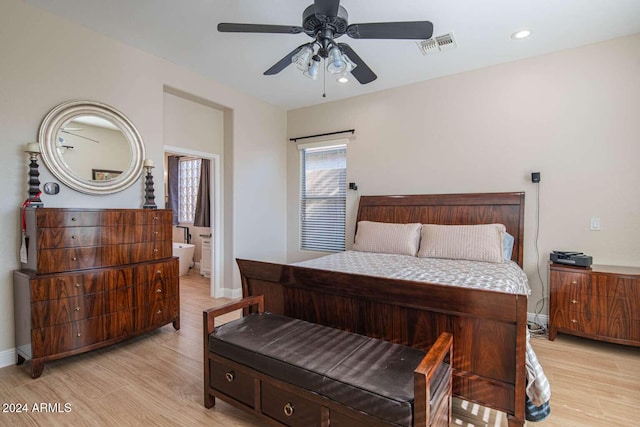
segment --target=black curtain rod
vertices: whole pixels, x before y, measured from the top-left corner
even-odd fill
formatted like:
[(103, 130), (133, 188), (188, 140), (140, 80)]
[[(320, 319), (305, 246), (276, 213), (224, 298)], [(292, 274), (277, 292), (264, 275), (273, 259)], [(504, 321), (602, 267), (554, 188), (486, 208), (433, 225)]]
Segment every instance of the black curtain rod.
[(351, 130), (347, 130), (332, 132), (326, 133), (313, 135), (294, 138), (290, 138), (289, 140), (293, 142), (295, 142), (299, 140), (318, 137), (327, 136), (345, 133), (349, 133), (353, 134), (355, 133), (355, 129), (349, 129)]

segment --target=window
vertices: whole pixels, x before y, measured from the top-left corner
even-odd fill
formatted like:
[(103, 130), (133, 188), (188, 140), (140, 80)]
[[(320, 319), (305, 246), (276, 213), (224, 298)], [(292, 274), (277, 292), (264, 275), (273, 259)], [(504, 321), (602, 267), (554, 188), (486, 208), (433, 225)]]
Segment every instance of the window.
[(200, 177), (200, 167), (201, 163), (200, 159), (195, 159), (181, 158), (179, 162), (179, 195), (178, 212), (179, 210), (178, 221), (181, 223), (193, 223)]
[(301, 179), (300, 202), (301, 215), (300, 234), (300, 249), (305, 250), (337, 252), (345, 249), (346, 186), (346, 144), (321, 147), (310, 147), (301, 149)]

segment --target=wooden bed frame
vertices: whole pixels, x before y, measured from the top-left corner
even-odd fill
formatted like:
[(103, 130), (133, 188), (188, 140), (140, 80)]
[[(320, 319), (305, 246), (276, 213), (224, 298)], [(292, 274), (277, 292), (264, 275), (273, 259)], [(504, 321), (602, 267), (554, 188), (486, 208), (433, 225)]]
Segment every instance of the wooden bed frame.
[[(309, 321), (407, 345), (426, 351), (442, 332), (451, 332), (454, 338), (453, 371), (453, 395), (507, 413), (509, 427), (523, 426), (525, 421), (527, 296), (475, 289), (452, 287), (427, 283), (313, 269), (297, 266), (238, 259), (244, 297), (264, 295), (266, 311)], [(469, 194), (391, 196), (361, 196), (357, 220), (399, 223), (466, 224), (503, 223), (515, 239), (512, 259), (523, 266), (524, 193), (483, 193)]]

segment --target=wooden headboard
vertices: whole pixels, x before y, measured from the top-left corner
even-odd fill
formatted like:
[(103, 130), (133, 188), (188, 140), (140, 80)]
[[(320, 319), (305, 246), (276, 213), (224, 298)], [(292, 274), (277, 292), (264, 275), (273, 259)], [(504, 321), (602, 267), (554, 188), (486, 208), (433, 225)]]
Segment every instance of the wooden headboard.
[(380, 196), (360, 196), (357, 221), (365, 220), (370, 221), (396, 223), (411, 223), (459, 225), (499, 223), (504, 224), (508, 233), (514, 236), (514, 245), (511, 259), (523, 267), (524, 213), (524, 192), (519, 192), (505, 193), (436, 194), (422, 195)]

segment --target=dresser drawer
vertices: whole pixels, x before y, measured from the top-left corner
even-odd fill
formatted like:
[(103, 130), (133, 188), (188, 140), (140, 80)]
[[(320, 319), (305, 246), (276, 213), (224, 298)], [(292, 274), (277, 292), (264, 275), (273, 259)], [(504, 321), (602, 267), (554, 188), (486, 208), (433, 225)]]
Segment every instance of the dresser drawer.
[(44, 249), (51, 249), (90, 246), (97, 246), (101, 244), (103, 231), (103, 227), (67, 227), (65, 228), (43, 228), (39, 230), (37, 237), (37, 248), (41, 250)]
[(608, 318), (604, 316), (581, 312), (573, 310), (565, 310), (561, 309), (556, 311), (555, 322), (556, 327), (584, 333), (597, 335), (604, 334), (607, 329)]
[(554, 289), (557, 307), (567, 310), (576, 311), (590, 314), (607, 315), (607, 299), (603, 294), (602, 296), (597, 293), (586, 293), (586, 287), (582, 284), (567, 284)]
[(165, 299), (146, 306), (138, 306), (135, 308), (136, 328), (140, 330), (145, 330), (159, 327), (173, 321), (177, 316), (179, 312), (179, 304), (176, 300)]
[(613, 338), (638, 342), (640, 341), (640, 320), (631, 319), (623, 317), (610, 317), (608, 320), (606, 335)]
[(254, 407), (255, 397), (254, 391), (255, 378), (243, 370), (239, 370), (232, 367), (221, 361), (209, 359), (208, 363), (210, 367), (209, 371), (210, 383), (211, 387), (224, 394), (252, 408)]
[(149, 283), (170, 278), (178, 277), (179, 263), (178, 258), (172, 258), (166, 261), (155, 263), (149, 263), (136, 267), (135, 273), (139, 283)]
[(129, 224), (114, 226), (109, 226), (50, 228), (44, 228), (39, 230), (37, 237), (37, 247), (39, 250), (48, 249), (56, 249), (80, 247), (124, 244), (148, 242), (158, 242), (166, 240), (171, 228), (171, 224), (147, 224), (141, 225)]
[(106, 210), (103, 214), (103, 224), (107, 225), (120, 224), (133, 224), (137, 225), (148, 224), (172, 224), (172, 215), (171, 210), (159, 209), (149, 210), (133, 209), (131, 210)]
[(36, 224), (38, 228), (49, 228), (70, 227), (74, 227), (78, 226), (82, 227), (97, 226), (101, 225), (103, 221), (101, 211), (81, 210), (49, 209), (38, 209), (34, 211), (36, 218)]
[(320, 426), (322, 405), (305, 399), (299, 395), (276, 387), (268, 382), (264, 381), (261, 384), (261, 403), (262, 413), (280, 422), (289, 426), (298, 426), (302, 427), (315, 426)]
[(165, 300), (177, 298), (179, 278), (173, 277), (137, 285), (135, 299), (137, 307), (152, 306)]
[(78, 270), (95, 268), (104, 266), (103, 259), (103, 247), (99, 246), (93, 247), (85, 247), (54, 249), (47, 249), (38, 251), (37, 270), (42, 274)]
[(101, 316), (103, 309), (103, 293), (94, 294), (96, 293), (74, 297), (57, 299), (53, 300), (41, 301), (32, 303), (31, 312), (31, 322), (32, 328), (40, 328), (68, 323), (94, 317)]
[(105, 291), (112, 291), (120, 288), (133, 286), (136, 283), (134, 277), (135, 267), (126, 266), (124, 267), (112, 267), (107, 269), (103, 269), (104, 281), (104, 287)]
[(49, 300), (94, 293), (102, 292), (104, 288), (104, 274), (97, 271), (87, 272), (54, 275), (38, 276), (31, 276), (30, 284), (31, 302), (36, 301)]
[(93, 318), (51, 327), (32, 329), (32, 339), (33, 357), (43, 357), (52, 354), (63, 353), (103, 341), (103, 316)]
[(103, 313), (110, 313), (130, 310), (135, 307), (134, 300), (134, 287), (126, 287), (124, 288), (120, 288), (103, 294)]
[(169, 210), (137, 210), (135, 212), (136, 216), (135, 223), (138, 224), (172, 224), (172, 212)]
[(106, 340), (116, 339), (122, 337), (130, 336), (136, 332), (134, 310), (123, 310), (103, 317), (103, 339)]
[(137, 263), (156, 260), (160, 259), (164, 259), (172, 255), (172, 246), (171, 242), (159, 242), (134, 243), (130, 244), (114, 245), (104, 246), (103, 257), (103, 265), (115, 265)]

